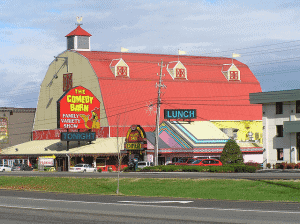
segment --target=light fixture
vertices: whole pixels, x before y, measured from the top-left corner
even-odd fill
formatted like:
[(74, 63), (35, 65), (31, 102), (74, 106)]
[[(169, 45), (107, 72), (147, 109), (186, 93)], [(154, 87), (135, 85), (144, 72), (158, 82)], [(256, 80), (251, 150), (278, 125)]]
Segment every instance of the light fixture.
[(15, 151), (18, 151), (18, 148), (15, 148)]

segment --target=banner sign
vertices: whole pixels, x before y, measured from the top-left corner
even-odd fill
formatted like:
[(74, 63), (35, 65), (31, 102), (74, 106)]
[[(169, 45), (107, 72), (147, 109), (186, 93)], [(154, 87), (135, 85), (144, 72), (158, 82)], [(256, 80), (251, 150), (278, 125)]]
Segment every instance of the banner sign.
[(126, 137), (124, 146), (126, 150), (146, 150), (147, 148), (147, 141), (145, 132), (141, 126), (139, 125), (132, 125), (128, 131)]
[(8, 122), (7, 118), (0, 118), (0, 143), (8, 143)]
[(77, 86), (69, 90), (63, 94), (57, 102), (57, 127), (67, 129), (100, 129), (100, 101), (95, 97), (91, 91), (81, 86)]
[(61, 135), (61, 141), (94, 141), (96, 138), (96, 133), (94, 132), (62, 132)]
[(197, 118), (196, 111), (196, 109), (165, 109), (164, 112), (164, 119), (193, 119)]
[(38, 165), (49, 166), (54, 166), (54, 158), (44, 157), (39, 157), (38, 163), (40, 164)]

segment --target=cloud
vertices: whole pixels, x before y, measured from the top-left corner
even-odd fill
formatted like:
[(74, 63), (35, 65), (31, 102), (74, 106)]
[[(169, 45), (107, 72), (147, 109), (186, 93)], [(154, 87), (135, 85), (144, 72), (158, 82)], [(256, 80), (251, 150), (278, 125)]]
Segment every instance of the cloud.
[[(79, 0), (25, 1), (0, 1), (0, 36), (1, 44), (0, 75), (5, 84), (1, 86), (6, 95), (1, 97), (2, 102), (15, 104), (19, 99), (21, 105), (31, 107), (36, 106), (35, 100), (38, 96), (39, 87), (53, 58), (66, 49), (66, 40), (65, 35), (75, 29), (76, 16), (83, 16), (83, 29), (92, 34), (91, 41), (92, 50), (114, 51), (119, 52), (121, 47), (127, 47), (131, 52), (173, 54), (177, 54), (178, 49), (186, 51), (193, 55), (218, 56), (230, 56), (233, 51), (243, 56), (238, 59), (247, 64), (257, 74), (264, 73), (264, 65), (257, 65), (259, 63), (291, 57), (296, 58), (300, 56), (293, 44), (289, 45), (279, 45), (284, 41), (300, 40), (299, 22), (300, 4), (296, 1), (275, 1), (201, 0), (160, 0), (109, 0), (103, 1), (93, 0), (87, 1)], [(280, 76), (275, 78), (273, 82), (269, 82), (268, 76), (258, 76), (259, 80), (266, 91), (280, 87), (274, 83), (280, 81)], [(277, 71), (289, 63), (279, 63), (282, 67), (278, 68), (273, 64), (268, 66), (270, 71)], [(292, 74), (281, 88), (288, 88), (289, 84), (294, 87), (289, 80), (295, 81)], [(291, 47), (286, 51), (271, 52), (273, 48), (285, 49)], [(266, 47), (257, 47), (271, 43), (278, 45)], [(27, 94), (22, 98), (22, 91)], [(12, 101), (5, 101), (7, 96)], [(36, 95), (29, 92), (34, 90)], [(297, 63), (294, 64), (298, 68)]]

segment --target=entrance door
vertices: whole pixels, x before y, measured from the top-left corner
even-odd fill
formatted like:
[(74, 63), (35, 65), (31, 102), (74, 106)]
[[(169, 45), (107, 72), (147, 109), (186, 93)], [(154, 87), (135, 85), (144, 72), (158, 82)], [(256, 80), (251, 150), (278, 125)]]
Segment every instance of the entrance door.
[(296, 135), (296, 142), (297, 140), (296, 149), (297, 147), (296, 151), (297, 149), (297, 153), (296, 157), (299, 162), (300, 158), (300, 132), (297, 132)]
[(158, 165), (165, 165), (165, 157), (158, 157)]
[(60, 157), (58, 158), (57, 159), (57, 170), (60, 171), (68, 171), (67, 164), (68, 164), (67, 159), (67, 157)]

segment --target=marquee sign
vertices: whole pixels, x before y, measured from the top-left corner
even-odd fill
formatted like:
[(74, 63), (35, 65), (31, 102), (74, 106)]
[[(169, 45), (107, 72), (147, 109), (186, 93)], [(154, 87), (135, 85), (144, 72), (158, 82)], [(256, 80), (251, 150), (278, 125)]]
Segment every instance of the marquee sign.
[(193, 119), (197, 118), (196, 111), (196, 109), (165, 109), (164, 112), (164, 119)]
[(139, 125), (132, 125), (128, 131), (126, 137), (125, 142), (125, 146), (124, 146), (126, 150), (146, 150), (147, 148), (147, 141), (145, 132), (141, 126)]
[(81, 86), (77, 86), (69, 90), (63, 94), (57, 102), (57, 127), (67, 129), (100, 129), (100, 102), (94, 95), (91, 91)]
[(96, 133), (94, 132), (62, 132), (61, 135), (61, 141), (94, 141), (96, 138)]
[(1, 119), (0, 117), (0, 143), (8, 143), (8, 122), (7, 118), (2, 117)]

